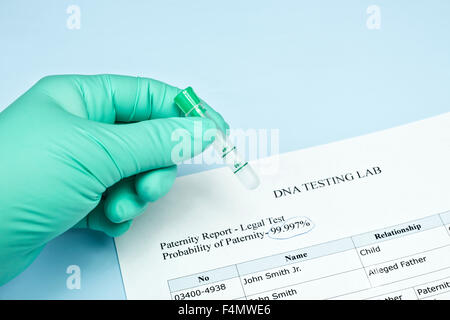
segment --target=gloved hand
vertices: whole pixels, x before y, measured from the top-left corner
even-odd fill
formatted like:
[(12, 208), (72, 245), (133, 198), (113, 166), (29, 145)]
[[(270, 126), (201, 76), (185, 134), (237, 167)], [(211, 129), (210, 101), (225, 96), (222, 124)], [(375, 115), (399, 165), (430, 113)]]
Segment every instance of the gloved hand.
[[(183, 118), (173, 100), (179, 89), (151, 79), (112, 75), (83, 76), (77, 75), (48, 76), (42, 79), (0, 114), (0, 286), (20, 273), (36, 258), (47, 242), (74, 226), (102, 231), (110, 236), (119, 236), (128, 230), (133, 219), (144, 211), (147, 202), (157, 200), (169, 191), (176, 176), (176, 168), (171, 151), (181, 141), (172, 139), (172, 131), (182, 128), (190, 133), (189, 139), (193, 148), (182, 154), (181, 161), (205, 150), (208, 145), (199, 134), (194, 135), (194, 126), (201, 126), (202, 136), (207, 130), (217, 128), (212, 120), (197, 118)], [(228, 127), (220, 115), (206, 105), (221, 130), (225, 131)]]

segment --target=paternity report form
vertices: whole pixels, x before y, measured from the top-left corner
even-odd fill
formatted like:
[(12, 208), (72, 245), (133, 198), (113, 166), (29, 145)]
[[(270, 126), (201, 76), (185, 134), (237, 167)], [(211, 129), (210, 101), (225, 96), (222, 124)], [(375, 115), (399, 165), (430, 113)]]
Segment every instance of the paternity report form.
[(415, 299), (431, 299), (450, 298), (450, 112), (439, 116), (372, 134), (255, 161), (254, 165), (276, 163), (277, 169), (273, 174), (261, 175), (261, 186), (253, 191), (243, 190), (225, 168), (213, 170), (178, 178), (169, 194), (149, 206), (147, 212), (136, 220), (128, 233), (115, 239), (127, 299)]

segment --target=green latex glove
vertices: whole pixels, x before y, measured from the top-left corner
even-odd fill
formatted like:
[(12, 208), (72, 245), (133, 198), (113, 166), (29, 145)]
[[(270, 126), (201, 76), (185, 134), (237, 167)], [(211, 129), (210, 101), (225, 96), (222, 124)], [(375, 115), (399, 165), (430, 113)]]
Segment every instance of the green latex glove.
[[(111, 75), (82, 76), (78, 75), (48, 76), (42, 79), (0, 114), (0, 286), (20, 273), (36, 258), (47, 242), (73, 227), (85, 227), (103, 232), (110, 236), (119, 236), (129, 229), (132, 219), (143, 212), (148, 202), (157, 200), (169, 191), (176, 176), (176, 165), (172, 159), (172, 148), (181, 141), (172, 139), (172, 132), (181, 127), (190, 133), (192, 149), (183, 155), (183, 160), (203, 151), (210, 144), (198, 134), (194, 135), (194, 127), (199, 128), (201, 121), (202, 135), (206, 130), (217, 128), (212, 120), (197, 118), (184, 118), (172, 100), (180, 90), (166, 84), (150, 79)], [(207, 106), (221, 130), (227, 130), (227, 125), (220, 115)]]

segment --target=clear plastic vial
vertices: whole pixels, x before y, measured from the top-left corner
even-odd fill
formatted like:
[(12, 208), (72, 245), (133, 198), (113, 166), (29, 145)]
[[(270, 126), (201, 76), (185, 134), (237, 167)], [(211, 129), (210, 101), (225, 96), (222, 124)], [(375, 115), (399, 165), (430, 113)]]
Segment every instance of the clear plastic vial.
[[(247, 189), (256, 189), (259, 185), (259, 178), (248, 162), (241, 157), (239, 155), (236, 148), (229, 140), (221, 130), (217, 130), (216, 137), (213, 146), (220, 157), (221, 156), (224, 162)], [(202, 104), (200, 100), (191, 87), (188, 87), (180, 92), (175, 98), (174, 101), (186, 116), (201, 117), (208, 118), (213, 121), (214, 120), (209, 114), (205, 107)]]

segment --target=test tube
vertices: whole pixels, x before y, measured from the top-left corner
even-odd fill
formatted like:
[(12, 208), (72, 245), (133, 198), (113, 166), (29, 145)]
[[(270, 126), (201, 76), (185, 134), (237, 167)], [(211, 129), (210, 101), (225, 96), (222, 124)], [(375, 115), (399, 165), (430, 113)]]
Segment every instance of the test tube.
[[(259, 178), (249, 163), (239, 156), (235, 145), (233, 145), (222, 131), (218, 129), (213, 144), (213, 146), (219, 156), (221, 156), (224, 162), (243, 185), (248, 189), (256, 189), (259, 185)], [(176, 104), (186, 116), (193, 117), (199, 117), (208, 118), (215, 122), (191, 87), (188, 87), (180, 92), (174, 99)]]

